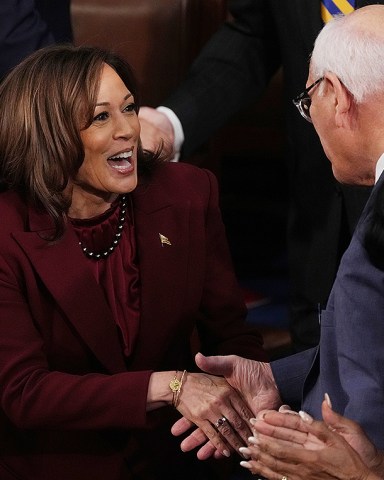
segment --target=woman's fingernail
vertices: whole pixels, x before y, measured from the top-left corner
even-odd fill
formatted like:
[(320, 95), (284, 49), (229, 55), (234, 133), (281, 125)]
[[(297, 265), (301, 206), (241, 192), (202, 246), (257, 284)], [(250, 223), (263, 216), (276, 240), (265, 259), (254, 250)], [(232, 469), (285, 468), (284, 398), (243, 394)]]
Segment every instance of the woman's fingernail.
[(250, 458), (251, 454), (251, 450), (246, 447), (240, 447), (239, 450), (242, 455), (246, 458)]
[(223, 450), (223, 452), (222, 452), (224, 456), (228, 458), (229, 456), (230, 458), (230, 452), (227, 450)]
[(250, 463), (246, 461), (241, 461), (240, 464), (243, 467), (249, 469), (253, 468), (252, 467)]
[(250, 421), (251, 425), (255, 425), (257, 423), (257, 419), (255, 418), (251, 418)]
[(248, 439), (249, 443), (251, 444), (258, 445), (258, 438), (255, 436), (250, 436)]
[(332, 407), (332, 405), (330, 397), (327, 392), (326, 394), (325, 392), (324, 398), (327, 404), (331, 409)]
[(280, 412), (284, 412), (282, 413), (288, 412), (286, 411), (292, 412), (292, 410), (290, 406), (285, 404), (284, 404), (280, 406), (278, 410)]
[(303, 421), (307, 423), (311, 423), (313, 422), (313, 418), (310, 415), (303, 411), (299, 411), (299, 415)]

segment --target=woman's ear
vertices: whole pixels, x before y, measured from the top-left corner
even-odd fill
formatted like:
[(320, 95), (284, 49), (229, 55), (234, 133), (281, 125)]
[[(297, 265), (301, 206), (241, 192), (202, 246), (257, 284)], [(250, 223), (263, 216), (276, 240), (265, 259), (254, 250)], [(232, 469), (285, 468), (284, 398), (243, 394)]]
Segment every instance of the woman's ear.
[(325, 74), (324, 79), (326, 83), (326, 87), (333, 96), (334, 102), (334, 107), (335, 123), (337, 127), (351, 129), (354, 122), (354, 103), (353, 96), (335, 74), (329, 72)]

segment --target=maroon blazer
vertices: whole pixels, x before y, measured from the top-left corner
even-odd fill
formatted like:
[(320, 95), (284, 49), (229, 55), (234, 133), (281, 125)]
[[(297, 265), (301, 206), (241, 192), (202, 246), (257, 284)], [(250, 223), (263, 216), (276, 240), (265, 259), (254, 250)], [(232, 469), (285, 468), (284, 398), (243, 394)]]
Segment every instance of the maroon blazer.
[[(265, 359), (258, 333), (244, 325), (245, 310), (233, 271), (219, 209), (217, 184), (212, 173), (184, 164), (166, 164), (158, 167), (150, 179), (142, 182), (133, 193), (133, 199), (141, 280), (141, 312), (139, 337), (133, 353), (127, 361), (124, 356), (112, 314), (81, 250), (72, 227), (68, 225), (63, 238), (52, 245), (41, 237), (52, 228), (49, 217), (26, 204), (18, 194), (8, 191), (0, 195), (1, 224), (0, 229), (0, 479), (36, 480), (113, 480), (129, 478), (128, 470), (135, 464), (131, 455), (142, 455), (148, 443), (160, 440), (161, 428), (170, 439), (169, 426), (175, 412), (167, 407), (147, 415), (146, 410), (147, 385), (152, 371), (191, 368), (190, 337), (195, 325), (201, 336), (201, 350), (208, 354), (224, 354), (235, 353), (249, 357)], [(167, 454), (174, 460), (179, 453), (164, 449), (162, 459), (165, 464)], [(167, 237), (172, 245), (160, 243), (159, 233)]]

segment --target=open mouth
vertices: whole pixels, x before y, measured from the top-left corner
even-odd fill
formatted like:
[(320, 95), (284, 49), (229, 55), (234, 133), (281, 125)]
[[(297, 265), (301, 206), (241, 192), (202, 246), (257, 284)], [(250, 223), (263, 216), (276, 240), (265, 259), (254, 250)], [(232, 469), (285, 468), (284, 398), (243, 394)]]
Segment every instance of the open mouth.
[(107, 160), (108, 164), (113, 168), (121, 172), (126, 172), (126, 171), (131, 169), (132, 165), (131, 161), (130, 160), (132, 156), (133, 152), (132, 150), (128, 151), (125, 151), (110, 157)]

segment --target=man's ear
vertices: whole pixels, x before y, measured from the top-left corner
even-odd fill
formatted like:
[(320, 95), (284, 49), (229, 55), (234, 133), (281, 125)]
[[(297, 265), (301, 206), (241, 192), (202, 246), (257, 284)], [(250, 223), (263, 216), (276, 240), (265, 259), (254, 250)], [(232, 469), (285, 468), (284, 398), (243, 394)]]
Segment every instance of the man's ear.
[(324, 79), (327, 83), (327, 87), (330, 91), (328, 92), (333, 95), (334, 101), (334, 107), (335, 123), (337, 127), (346, 128), (352, 128), (354, 120), (354, 105), (353, 96), (335, 74), (328, 72), (324, 77)]

